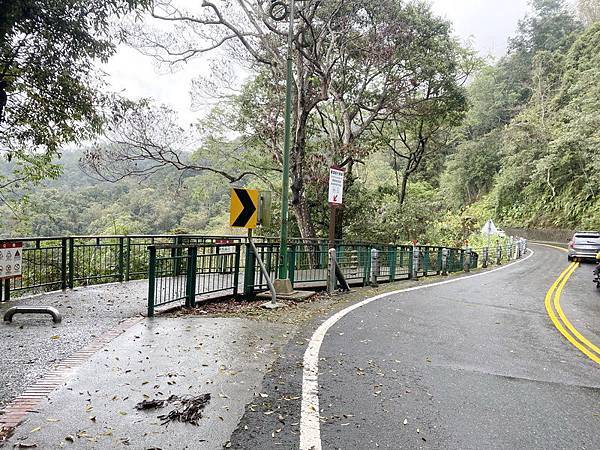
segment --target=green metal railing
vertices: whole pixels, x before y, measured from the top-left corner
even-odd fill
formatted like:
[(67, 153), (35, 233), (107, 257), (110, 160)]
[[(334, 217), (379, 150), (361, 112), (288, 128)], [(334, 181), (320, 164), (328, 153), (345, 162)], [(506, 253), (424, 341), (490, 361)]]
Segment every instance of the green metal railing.
[(221, 295), (238, 295), (240, 267), (242, 244), (235, 243), (226, 247), (216, 244), (152, 245), (148, 247), (149, 256), (148, 275), (148, 316), (152, 317), (157, 307), (171, 304), (177, 302), (183, 303), (188, 307), (195, 307), (197, 298), (201, 296), (205, 299)]
[[(22, 255), (23, 277), (0, 282), (0, 301), (8, 301), (11, 296), (71, 288), (88, 285), (149, 278), (149, 300), (153, 308), (180, 301), (190, 305), (204, 298), (243, 294), (247, 296), (267, 289), (267, 283), (245, 238), (238, 236), (231, 237), (186, 235), (126, 236), (97, 236), (45, 237), (4, 240), (0, 242), (21, 241), (24, 245)], [(422, 246), (415, 247), (359, 242), (340, 242), (336, 243), (337, 262), (350, 285), (367, 285), (374, 279), (378, 282), (389, 282), (416, 277), (436, 275), (442, 273), (442, 257), (447, 252), (446, 273), (463, 271), (470, 253), (470, 268), (485, 267), (504, 262), (514, 253), (515, 246), (494, 247), (485, 252), (483, 248), (465, 249)], [(328, 244), (325, 240), (290, 239), (287, 250), (289, 273), (293, 286), (297, 289), (323, 287), (327, 282)], [(276, 277), (279, 261), (279, 243), (277, 239), (258, 237), (256, 241), (258, 250), (271, 277)], [(373, 275), (371, 253), (374, 248), (379, 251), (379, 270)], [(417, 263), (413, 257), (416, 250), (420, 253)]]
[[(215, 243), (225, 238), (217, 236), (178, 235), (132, 235), (130, 236), (90, 236), (44, 237), (12, 239), (0, 239), (0, 243), (16, 241), (23, 242), (23, 251), (22, 260), (23, 274), (21, 278), (4, 281), (0, 300), (7, 301), (10, 297), (71, 288), (88, 285), (144, 279), (148, 277), (148, 245), (180, 245), (184, 243)], [(232, 242), (241, 241), (236, 236), (226, 239)]]

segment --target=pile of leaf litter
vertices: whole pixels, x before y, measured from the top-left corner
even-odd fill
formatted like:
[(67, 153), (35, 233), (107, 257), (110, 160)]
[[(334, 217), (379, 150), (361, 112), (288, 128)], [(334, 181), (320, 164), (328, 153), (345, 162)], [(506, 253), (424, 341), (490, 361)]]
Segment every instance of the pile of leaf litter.
[(202, 417), (202, 412), (209, 403), (212, 395), (208, 393), (197, 396), (182, 396), (172, 395), (165, 399), (161, 399), (145, 400), (139, 403), (134, 407), (138, 410), (152, 410), (162, 408), (168, 405), (172, 405), (175, 407), (166, 414), (159, 415), (158, 418), (162, 421), (162, 425), (165, 425), (172, 421), (187, 423), (198, 426), (199, 421)]

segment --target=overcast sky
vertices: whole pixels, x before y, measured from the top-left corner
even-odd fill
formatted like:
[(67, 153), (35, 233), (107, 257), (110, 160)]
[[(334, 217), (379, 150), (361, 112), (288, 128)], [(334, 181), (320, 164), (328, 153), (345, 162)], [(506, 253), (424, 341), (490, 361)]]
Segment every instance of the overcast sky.
[[(124, 91), (124, 94), (132, 98), (151, 97), (162, 103), (169, 105), (180, 113), (183, 122), (191, 122), (200, 115), (192, 110), (189, 92), (192, 79), (203, 70), (204, 62), (200, 60), (189, 63), (184, 69), (174, 73), (162, 73), (157, 70), (151, 58), (145, 57), (134, 50), (123, 46), (104, 68), (109, 75), (109, 80), (115, 90)], [(500, 57), (505, 51), (508, 38), (515, 33), (518, 21), (526, 14), (528, 0), (432, 0), (433, 10), (450, 20), (454, 25), (455, 34), (464, 40), (469, 40), (476, 49), (484, 56)]]

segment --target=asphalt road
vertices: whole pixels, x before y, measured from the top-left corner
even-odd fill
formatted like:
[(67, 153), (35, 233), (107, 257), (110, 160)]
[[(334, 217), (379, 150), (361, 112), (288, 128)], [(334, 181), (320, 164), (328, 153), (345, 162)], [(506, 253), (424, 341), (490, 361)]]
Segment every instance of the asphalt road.
[[(491, 273), (425, 289), (391, 295), (350, 312), (329, 329), (320, 348), (318, 367), (320, 442), (325, 449), (416, 448), (565, 448), (600, 449), (600, 366), (581, 353), (560, 334), (549, 319), (544, 306), (545, 294), (568, 264), (564, 252), (546, 247), (534, 246), (535, 254), (526, 261)], [(289, 343), (263, 383), (263, 391), (269, 395), (267, 402), (249, 407), (231, 440), (232, 448), (298, 448), (300, 440), (300, 398), (302, 394), (302, 358), (308, 341), (325, 318), (321, 318), (309, 329), (304, 330)], [(592, 266), (584, 265), (576, 271), (564, 289), (561, 302), (565, 312), (575, 327), (596, 345), (600, 345), (600, 295), (591, 283)]]

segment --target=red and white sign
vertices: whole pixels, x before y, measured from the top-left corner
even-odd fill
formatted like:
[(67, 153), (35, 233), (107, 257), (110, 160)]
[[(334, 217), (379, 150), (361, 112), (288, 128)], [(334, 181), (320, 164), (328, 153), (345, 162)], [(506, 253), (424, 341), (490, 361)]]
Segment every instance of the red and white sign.
[(216, 242), (215, 243), (218, 247), (218, 253), (223, 254), (235, 253), (236, 250), (234, 245), (234, 241), (230, 239), (218, 239), (214, 241)]
[(343, 192), (345, 171), (342, 169), (334, 166), (330, 168), (329, 187), (329, 203), (335, 205), (342, 205), (343, 201)]
[(22, 275), (22, 262), (23, 242), (5, 242), (0, 244), (0, 280), (3, 279), (20, 278)]

